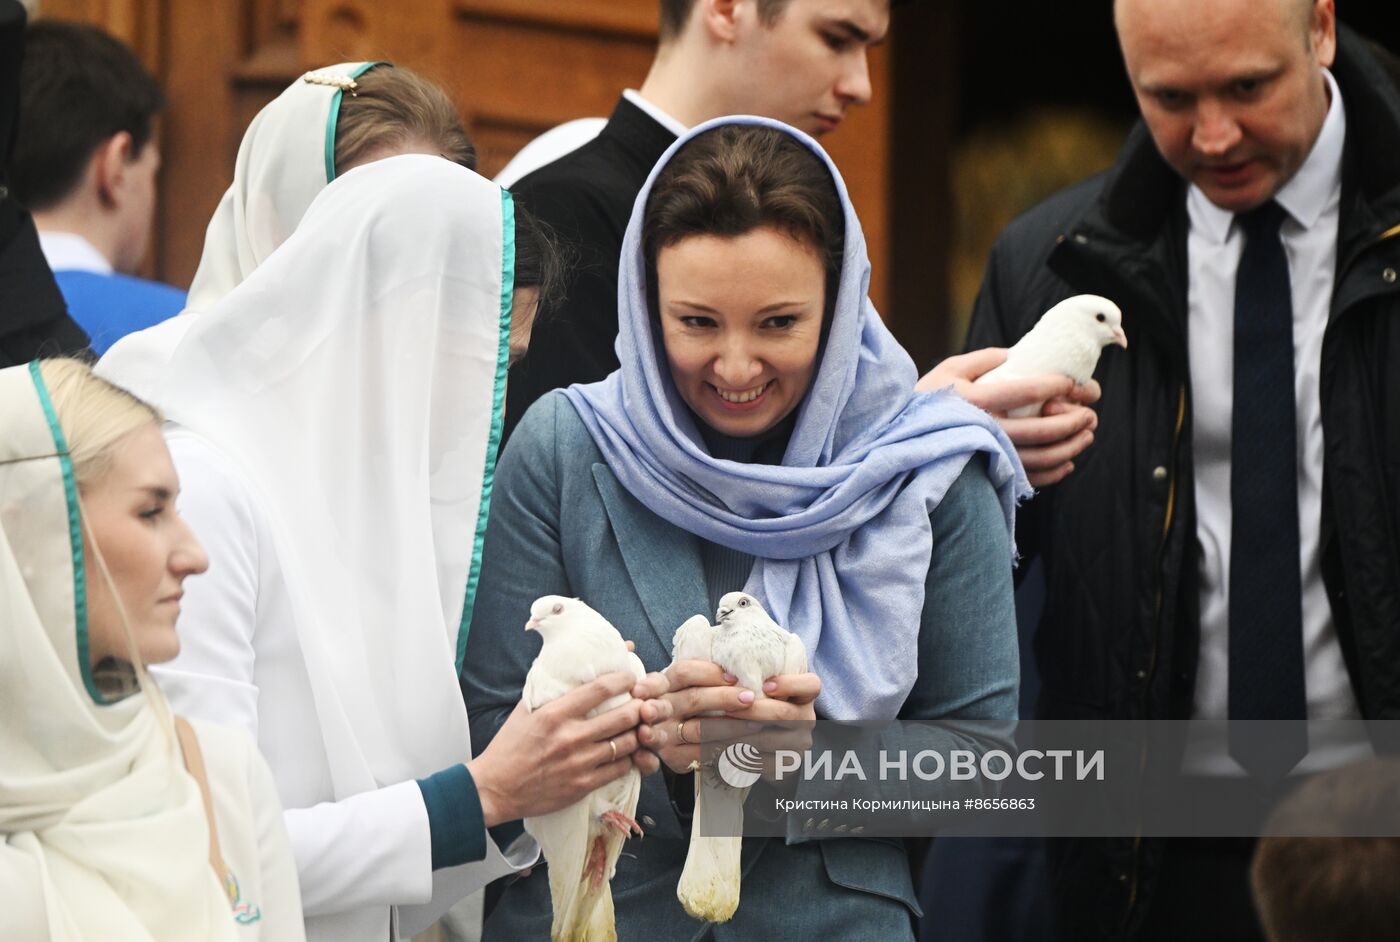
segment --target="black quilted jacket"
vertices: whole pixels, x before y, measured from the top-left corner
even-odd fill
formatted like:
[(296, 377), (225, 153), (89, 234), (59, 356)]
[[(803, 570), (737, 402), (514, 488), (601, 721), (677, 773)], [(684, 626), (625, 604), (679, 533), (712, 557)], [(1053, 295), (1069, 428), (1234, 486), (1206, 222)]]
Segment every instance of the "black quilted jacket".
[[(1143, 126), (1138, 125), (1112, 169), (1057, 195), (1009, 225), (994, 247), (968, 336), (968, 348), (1013, 344), (1052, 303), (1077, 293), (1097, 293), (1119, 302), (1130, 346), (1105, 350), (1095, 376), (1103, 387), (1096, 438), (1068, 479), (1038, 494), (1018, 518), (1018, 543), (1023, 554), (1041, 556), (1047, 579), (1047, 602), (1033, 642), (1042, 685), (1037, 711), (1044, 718), (1187, 718), (1191, 707), (1199, 638), (1191, 442), (1192, 400), (1187, 359), (1186, 228), (1184, 184), (1160, 158)], [(1323, 573), (1352, 683), (1366, 718), (1400, 719), (1400, 277), (1400, 97), (1382, 54), (1342, 27), (1334, 73), (1348, 111), (1336, 281), (1322, 352), (1321, 389), (1324, 453)], [(1158, 844), (1143, 840), (1059, 842), (1056, 892), (1070, 920), (1065, 939), (1130, 939), (1156, 870)]]

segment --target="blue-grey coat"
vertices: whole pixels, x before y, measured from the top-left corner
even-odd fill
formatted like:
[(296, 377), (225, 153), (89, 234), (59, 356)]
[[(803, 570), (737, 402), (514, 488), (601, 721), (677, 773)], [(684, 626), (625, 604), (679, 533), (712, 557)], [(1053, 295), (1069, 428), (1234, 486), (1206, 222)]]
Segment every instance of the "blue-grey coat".
[[(699, 538), (659, 518), (623, 489), (600, 454), (571, 403), (557, 390), (541, 399), (527, 412), (497, 467), (479, 587), (472, 615), (462, 679), (475, 751), (484, 749), (515, 705), (540, 642), (522, 629), (533, 600), (548, 593), (582, 598), (621, 630), (650, 672), (670, 664), (672, 634), (692, 614), (709, 614)], [(744, 841), (741, 903), (732, 921), (712, 928), (687, 916), (675, 895), (690, 832), (674, 811), (661, 774), (645, 779), (636, 816), (647, 837), (627, 841), (612, 884), (620, 940), (802, 938), (810, 934), (840, 940), (912, 940), (911, 920), (919, 911), (905, 850), (897, 840), (858, 838), (820, 840), (749, 838)], [(973, 459), (931, 516), (933, 542), (919, 642), (918, 679), (899, 716), (906, 719), (1014, 719), (1016, 711), (1018, 668), (1009, 543), (1003, 512), (980, 459)], [(547, 878), (538, 872), (510, 884), (485, 925), (485, 940), (548, 939), (551, 910)]]

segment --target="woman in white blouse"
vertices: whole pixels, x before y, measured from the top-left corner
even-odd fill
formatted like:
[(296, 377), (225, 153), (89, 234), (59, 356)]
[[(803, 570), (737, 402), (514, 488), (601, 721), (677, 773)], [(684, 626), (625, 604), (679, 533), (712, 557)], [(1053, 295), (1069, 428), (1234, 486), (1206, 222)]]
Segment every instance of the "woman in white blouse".
[(185, 579), (206, 569), (205, 551), (174, 510), (179, 484), (154, 409), (99, 379), (77, 360), (53, 360), (0, 370), (0, 901), (0, 938), (22, 942), (41, 940), (268, 940), (297, 942), (304, 937), (295, 866), (270, 771), (245, 732), (177, 718), (143, 665), (171, 659), (180, 647), (175, 628)]

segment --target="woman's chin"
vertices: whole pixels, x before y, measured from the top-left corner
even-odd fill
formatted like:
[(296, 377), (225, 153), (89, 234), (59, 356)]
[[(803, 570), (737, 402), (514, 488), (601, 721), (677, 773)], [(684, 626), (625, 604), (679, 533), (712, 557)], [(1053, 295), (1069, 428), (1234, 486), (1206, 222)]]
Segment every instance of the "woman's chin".
[(702, 418), (717, 432), (735, 438), (747, 438), (761, 435), (778, 424), (778, 420), (762, 414), (738, 415), (718, 412), (711, 410), (700, 414)]
[(162, 664), (175, 659), (181, 651), (180, 639), (173, 626), (162, 627), (142, 638), (139, 644), (139, 650), (145, 664)]

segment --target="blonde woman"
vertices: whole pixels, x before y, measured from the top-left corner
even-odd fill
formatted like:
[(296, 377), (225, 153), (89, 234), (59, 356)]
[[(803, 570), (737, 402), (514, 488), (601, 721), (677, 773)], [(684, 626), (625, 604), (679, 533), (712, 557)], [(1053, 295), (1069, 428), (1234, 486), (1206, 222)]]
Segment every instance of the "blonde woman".
[(248, 736), (239, 731), (175, 718), (144, 666), (173, 658), (180, 649), (175, 627), (185, 580), (207, 568), (204, 550), (174, 509), (179, 485), (154, 409), (96, 377), (80, 362), (57, 360), (0, 370), (0, 900), (0, 937), (9, 940), (303, 940), (296, 872), (270, 772)]

